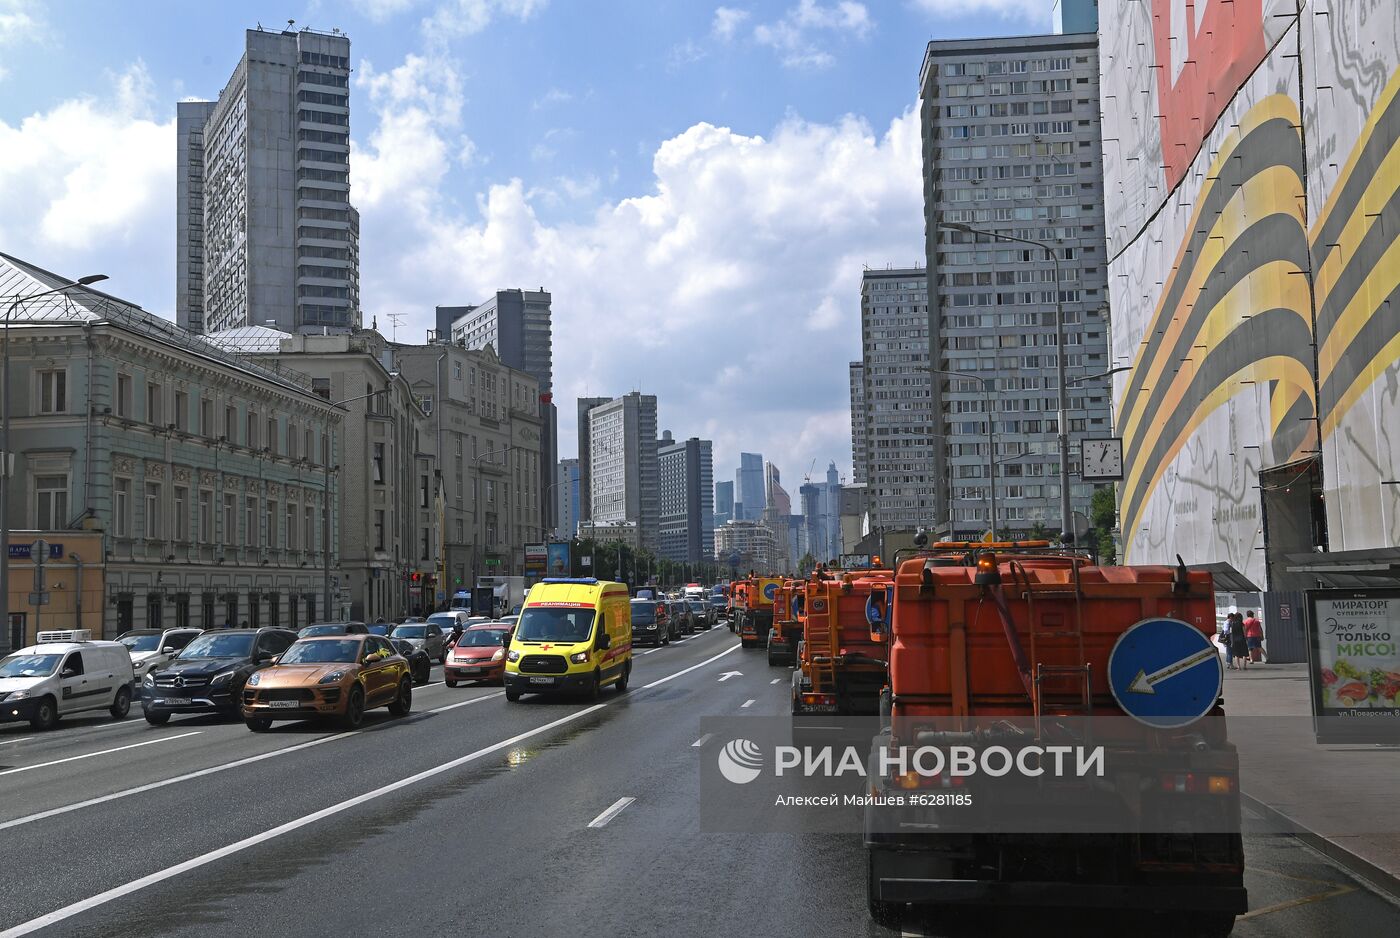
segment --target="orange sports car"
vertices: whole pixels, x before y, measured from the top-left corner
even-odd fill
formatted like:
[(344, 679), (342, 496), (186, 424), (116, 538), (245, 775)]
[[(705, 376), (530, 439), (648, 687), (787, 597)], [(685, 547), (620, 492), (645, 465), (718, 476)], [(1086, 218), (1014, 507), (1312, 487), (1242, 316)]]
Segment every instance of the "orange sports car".
[(367, 709), (386, 706), (395, 717), (409, 714), (412, 702), (412, 681), (409, 664), (383, 636), (357, 634), (307, 638), (296, 641), (270, 666), (252, 673), (243, 690), (242, 712), (246, 725), (255, 732), (266, 731), (275, 720), (302, 720), (316, 718), (337, 718), (345, 727), (359, 727)]

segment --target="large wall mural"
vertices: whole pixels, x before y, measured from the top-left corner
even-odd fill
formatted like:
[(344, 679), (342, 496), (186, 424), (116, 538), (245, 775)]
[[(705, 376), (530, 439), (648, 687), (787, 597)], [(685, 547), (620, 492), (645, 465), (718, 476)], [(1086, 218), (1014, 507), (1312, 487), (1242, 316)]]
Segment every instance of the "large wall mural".
[[(1382, 484), (1400, 476), (1400, 146), (1400, 5), (1391, 0), (1296, 4), (1290, 0), (1155, 0), (1102, 6), (1107, 207), (1114, 364), (1130, 368), (1116, 379), (1115, 428), (1125, 441), (1126, 477), (1120, 489), (1120, 518), (1127, 558), (1132, 562), (1227, 561), (1261, 584), (1265, 581), (1260, 471), (1306, 463), (1321, 451), (1330, 547), (1335, 550), (1400, 544), (1400, 487)], [(1277, 473), (1266, 476), (1265, 487), (1289, 484)]]

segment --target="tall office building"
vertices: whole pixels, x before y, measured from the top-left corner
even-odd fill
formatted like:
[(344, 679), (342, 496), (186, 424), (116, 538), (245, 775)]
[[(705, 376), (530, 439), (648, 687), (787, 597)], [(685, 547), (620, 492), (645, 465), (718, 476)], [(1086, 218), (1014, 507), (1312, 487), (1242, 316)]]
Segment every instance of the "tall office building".
[(577, 420), (578, 462), (580, 497), (580, 511), (578, 520), (583, 523), (592, 519), (591, 444), (589, 412), (595, 407), (608, 403), (612, 399), (605, 397), (577, 398)]
[(849, 384), (851, 408), (852, 463), (854, 480), (859, 483), (865, 483), (865, 474), (869, 457), (866, 429), (868, 418), (865, 396), (865, 365), (863, 361), (849, 363)]
[(693, 564), (712, 559), (714, 555), (714, 488), (711, 441), (694, 438), (677, 442), (667, 430), (659, 444), (658, 454), (659, 476), (659, 555), (670, 560)]
[(633, 392), (592, 408), (588, 413), (590, 452), (590, 523), (630, 522), (636, 525), (641, 546), (655, 549), (659, 533), (659, 504), (657, 450), (657, 398)]
[(735, 485), (732, 480), (715, 483), (714, 490), (714, 501), (715, 507), (713, 524), (716, 528), (734, 518)]
[[(542, 425), (541, 451), (547, 466), (558, 463), (558, 428), (557, 409), (553, 403), (552, 338), (552, 295), (543, 289), (533, 292), (516, 288), (498, 291), (478, 306), (436, 307), (436, 335), (441, 338), (449, 335), (452, 342), (470, 349), (481, 349), (490, 344), (505, 365), (528, 373), (539, 382), (540, 394), (537, 406)], [(556, 506), (549, 495), (550, 479), (540, 478), (540, 502), (544, 508), (546, 529), (552, 529), (557, 525)]]
[[(928, 43), (921, 81), (929, 325), (939, 352), (935, 368), (973, 374), (977, 379), (935, 374), (933, 403), (943, 415), (942, 428), (947, 436), (947, 488), (939, 493), (939, 518), (950, 518), (954, 536), (974, 536), (989, 528), (988, 420), (992, 421), (998, 481), (998, 525), (1013, 535), (1042, 524), (1052, 533), (1060, 530), (1056, 355), (1064, 351), (1068, 383), (1107, 371), (1106, 263), (1096, 34), (939, 41)], [(1080, 437), (1108, 435), (1110, 394), (1104, 381), (1069, 384), (1070, 476), (1078, 475), (1077, 450)], [(1056, 263), (1039, 247), (941, 227), (948, 222), (1051, 246)], [(1074, 482), (1071, 491), (1072, 508), (1087, 514), (1093, 486)], [(1056, 348), (1056, 301), (1064, 310), (1065, 348)], [(880, 510), (881, 483), (871, 478), (872, 512)], [(996, 393), (989, 402), (981, 378), (994, 380)], [(878, 438), (872, 437), (876, 464), (881, 461)]]
[(764, 461), (761, 454), (740, 453), (740, 466), (736, 474), (735, 495), (735, 520), (757, 520), (761, 518), (766, 504), (763, 469)]
[(194, 332), (214, 332), (247, 325), (271, 326), (288, 333), (359, 327), (358, 215), (349, 202), (348, 92), (350, 43), (345, 35), (304, 30), (277, 32), (247, 29), (245, 53), (216, 102), (193, 101), (177, 103), (177, 323)]
[(554, 536), (560, 540), (568, 540), (577, 533), (581, 512), (581, 491), (579, 465), (579, 460), (575, 458), (566, 458), (559, 461), (557, 466), (554, 491), (555, 495), (557, 524), (554, 530)]
[(943, 441), (938, 434), (930, 392), (927, 288), (924, 270), (917, 268), (865, 269), (861, 289), (862, 364), (852, 366), (853, 455), (858, 459), (863, 451), (864, 463), (856, 462), (855, 479), (868, 485), (872, 527), (885, 531), (911, 531), (932, 526), (935, 518), (938, 452)]

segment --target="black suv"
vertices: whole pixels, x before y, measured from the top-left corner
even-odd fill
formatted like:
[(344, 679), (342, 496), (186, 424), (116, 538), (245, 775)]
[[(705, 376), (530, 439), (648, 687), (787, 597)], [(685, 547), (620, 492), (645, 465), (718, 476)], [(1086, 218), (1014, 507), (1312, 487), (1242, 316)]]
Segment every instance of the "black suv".
[(282, 654), (297, 638), (296, 633), (279, 628), (209, 630), (199, 635), (164, 667), (148, 674), (142, 684), (144, 716), (151, 725), (165, 725), (173, 714), (214, 713), (231, 717), (241, 716), (241, 693), (249, 675)]

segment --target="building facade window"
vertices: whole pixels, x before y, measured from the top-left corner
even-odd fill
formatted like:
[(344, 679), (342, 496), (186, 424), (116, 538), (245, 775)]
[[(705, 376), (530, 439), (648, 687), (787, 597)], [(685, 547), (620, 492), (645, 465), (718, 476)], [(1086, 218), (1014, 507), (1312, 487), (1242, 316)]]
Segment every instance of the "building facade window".
[(118, 537), (130, 537), (132, 528), (132, 482), (128, 479), (115, 479), (113, 487), (113, 524), (114, 534)]
[(67, 371), (62, 369), (38, 371), (38, 413), (43, 414), (61, 414), (67, 412)]
[(215, 543), (215, 533), (213, 529), (213, 492), (209, 490), (201, 490), (198, 495), (198, 508), (196, 537), (204, 543), (211, 544)]
[(257, 506), (257, 498), (249, 497), (245, 499), (244, 522), (244, 544), (248, 547), (257, 546), (258, 525)]
[(35, 507), (34, 528), (38, 530), (58, 530), (67, 526), (68, 518), (68, 475), (47, 474), (35, 476)]
[(223, 544), (231, 546), (236, 543), (237, 519), (236, 496), (232, 494), (224, 494), (223, 499)]
[(155, 427), (163, 424), (163, 398), (161, 385), (154, 383), (148, 383), (146, 391), (146, 421)]
[(129, 418), (132, 416), (133, 400), (133, 378), (128, 374), (118, 373), (116, 380), (116, 387), (114, 404), (117, 416)]
[(173, 536), (175, 540), (182, 542), (189, 541), (189, 491), (187, 487), (176, 486), (173, 490), (173, 507), (174, 515)]
[(149, 482), (145, 486), (144, 509), (144, 532), (147, 540), (161, 540), (163, 535), (161, 504), (161, 484)]

